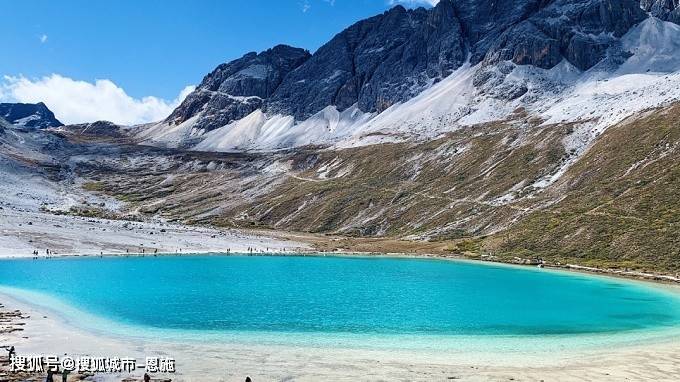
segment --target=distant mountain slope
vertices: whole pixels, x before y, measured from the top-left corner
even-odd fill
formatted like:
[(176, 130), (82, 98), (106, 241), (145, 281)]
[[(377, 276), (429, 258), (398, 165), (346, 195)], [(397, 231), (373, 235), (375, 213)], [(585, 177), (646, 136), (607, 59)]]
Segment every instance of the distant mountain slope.
[(36, 104), (18, 103), (0, 103), (0, 117), (2, 117), (10, 123), (20, 127), (37, 128), (58, 127), (63, 125), (47, 107), (44, 103), (41, 102)]
[(60, 173), (63, 163), (61, 156), (68, 152), (68, 147), (64, 140), (43, 129), (12, 125), (0, 117), (0, 192), (3, 196), (0, 205), (7, 202), (11, 202), (17, 199), (25, 198), (26, 186), (41, 190), (45, 182), (36, 178), (44, 177), (54, 179), (60, 177)]
[(63, 135), (66, 135), (73, 139), (86, 140), (115, 140), (125, 138), (128, 136), (128, 131), (129, 127), (121, 126), (108, 121), (95, 121), (97, 122), (70, 125), (66, 125), (54, 130), (56, 132)]

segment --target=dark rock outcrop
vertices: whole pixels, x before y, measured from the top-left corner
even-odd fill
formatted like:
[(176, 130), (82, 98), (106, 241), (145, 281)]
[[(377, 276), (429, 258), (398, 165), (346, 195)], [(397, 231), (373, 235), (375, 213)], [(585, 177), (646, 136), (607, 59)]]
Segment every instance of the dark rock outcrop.
[(470, 47), (470, 60), (473, 65), (482, 61), (491, 47), (503, 33), (509, 28), (522, 22), (548, 4), (551, 0), (507, 0), (503, 1), (477, 0), (457, 0), (452, 1), (456, 14), (464, 29), (467, 42)]
[(279, 45), (259, 54), (251, 52), (236, 60), (220, 65), (211, 73), (206, 76), (201, 83), (165, 121), (178, 125), (201, 112), (201, 116), (194, 126), (200, 129), (211, 130), (225, 125), (234, 120), (240, 119), (262, 106), (263, 100), (270, 96), (277, 88), (287, 74), (308, 59), (310, 55), (308, 51), (283, 45)]
[(519, 65), (530, 65), (550, 69), (564, 59), (582, 70), (590, 69), (606, 57), (608, 50), (618, 44), (619, 38), (633, 26), (645, 19), (647, 15), (634, 0), (555, 0), (546, 5), (543, 5), (531, 16), (503, 32), (491, 47), (485, 58), (490, 64), (503, 60), (509, 60)]
[(20, 127), (35, 128), (59, 127), (63, 125), (47, 107), (44, 103), (40, 102), (36, 104), (20, 103), (0, 103), (0, 116), (10, 123)]

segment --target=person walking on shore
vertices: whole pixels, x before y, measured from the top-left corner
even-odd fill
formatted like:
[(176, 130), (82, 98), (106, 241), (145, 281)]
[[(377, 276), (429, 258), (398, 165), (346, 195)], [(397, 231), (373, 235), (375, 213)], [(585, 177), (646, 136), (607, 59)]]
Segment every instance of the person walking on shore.
[(54, 382), (53, 376), (53, 372), (50, 370), (47, 371), (47, 376), (45, 382)]
[(62, 382), (67, 382), (69, 371), (65, 369), (62, 372)]
[(11, 361), (13, 357), (17, 353), (15, 352), (15, 348), (16, 347), (12, 346), (8, 349), (8, 359), (11, 363)]

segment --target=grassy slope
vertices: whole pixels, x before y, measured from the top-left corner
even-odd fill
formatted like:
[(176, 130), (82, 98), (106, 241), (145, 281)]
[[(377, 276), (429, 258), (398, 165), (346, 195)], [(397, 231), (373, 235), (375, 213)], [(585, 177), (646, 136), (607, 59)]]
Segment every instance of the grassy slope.
[(680, 105), (668, 109), (655, 111), (640, 119), (608, 129), (593, 146), (565, 175), (549, 192), (555, 197), (562, 195), (562, 200), (546, 209), (534, 212), (507, 230), (486, 240), (485, 249), (501, 257), (534, 255), (564, 263), (569, 262), (592, 266), (639, 269), (676, 272), (680, 270)]
[[(565, 154), (560, 142), (565, 133), (566, 127), (554, 127), (543, 129), (512, 127), (499, 125), (461, 131), (431, 142), (387, 144), (336, 151), (323, 151), (294, 158), (293, 165), (295, 176), (291, 176), (280, 186), (243, 207), (243, 212), (252, 219), (272, 228), (313, 232), (327, 232), (355, 236), (395, 236), (418, 235), (442, 239), (488, 232), (499, 224), (510, 220), (523, 212), (512, 207), (498, 207), (491, 204), (493, 200), (505, 194), (516, 184), (529, 184), (553, 170)], [(319, 176), (330, 164), (335, 164), (325, 177)]]

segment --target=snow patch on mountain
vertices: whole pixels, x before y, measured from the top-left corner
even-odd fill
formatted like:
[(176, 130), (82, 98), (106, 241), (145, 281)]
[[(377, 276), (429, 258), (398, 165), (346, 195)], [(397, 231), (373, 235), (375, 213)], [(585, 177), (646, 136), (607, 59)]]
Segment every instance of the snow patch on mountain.
[(340, 112), (333, 106), (329, 106), (301, 123), (295, 123), (293, 116), (275, 115), (268, 117), (259, 109), (242, 119), (207, 133), (193, 149), (202, 151), (272, 150), (309, 145), (332, 143), (348, 136), (365, 124), (371, 118), (373, 114), (361, 112), (356, 105)]
[(472, 109), (471, 105), (475, 95), (475, 90), (472, 79), (476, 69), (468, 64), (464, 65), (438, 84), (426, 90), (417, 96), (406, 102), (394, 105), (381, 113), (356, 130), (350, 140), (360, 145), (362, 136), (380, 132), (395, 135), (405, 134), (411, 136), (415, 135), (425, 137), (437, 135), (448, 128), (453, 128), (462, 118), (474, 119), (481, 121), (487, 118), (494, 118), (483, 114), (476, 114), (479, 110)]
[(181, 123), (176, 125), (166, 122), (161, 122), (153, 124), (146, 128), (141, 128), (139, 132), (134, 137), (144, 143), (164, 147), (177, 148), (186, 144), (186, 142), (194, 140), (203, 134), (203, 130), (194, 128), (195, 123), (201, 115), (197, 115)]
[(623, 47), (633, 54), (615, 72), (608, 74), (598, 72), (586, 73), (570, 89), (544, 109), (539, 109), (540, 114), (546, 118), (545, 124), (565, 122), (592, 120), (596, 122), (592, 130), (598, 134), (608, 127), (646, 109), (665, 105), (680, 99), (680, 26), (653, 18), (649, 18), (631, 30), (622, 40)]
[(620, 66), (616, 73), (620, 74), (652, 72), (672, 72), (680, 70), (680, 26), (671, 22), (667, 22), (654, 18), (649, 18), (631, 30), (622, 40), (623, 49), (632, 52), (633, 56)]

